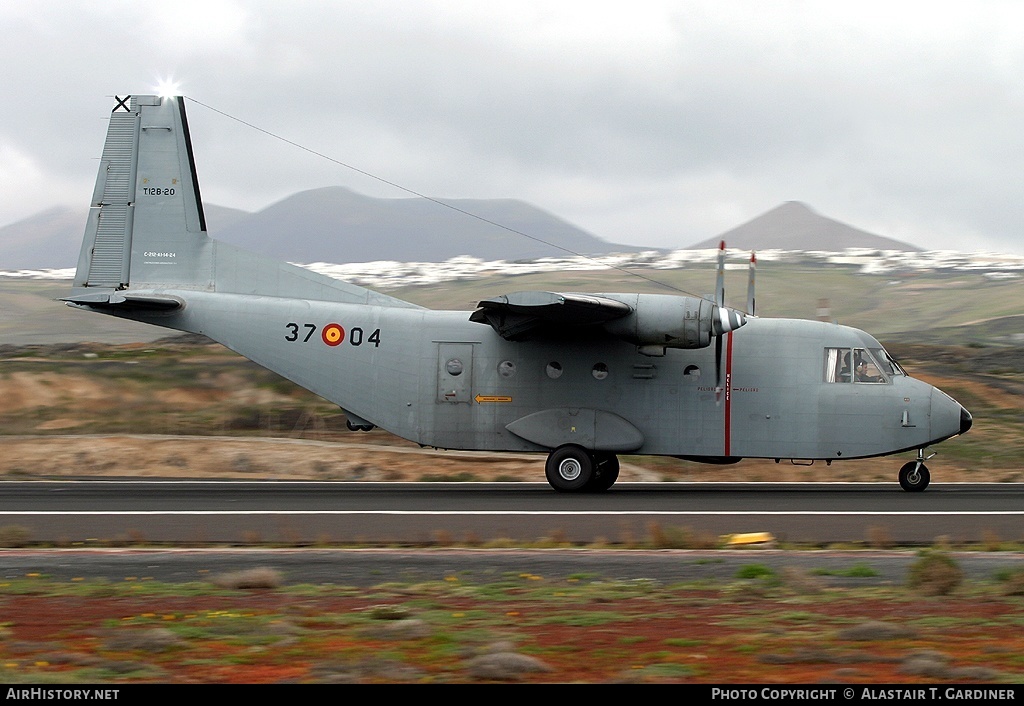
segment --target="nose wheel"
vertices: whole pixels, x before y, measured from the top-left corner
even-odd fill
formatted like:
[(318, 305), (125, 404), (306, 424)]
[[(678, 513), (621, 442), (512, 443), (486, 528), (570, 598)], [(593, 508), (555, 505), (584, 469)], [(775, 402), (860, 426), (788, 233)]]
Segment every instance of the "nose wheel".
[(924, 461), (935, 455), (934, 453), (925, 458), (924, 453), (924, 449), (918, 450), (918, 458), (914, 461), (909, 462), (902, 466), (899, 472), (899, 483), (904, 490), (910, 492), (921, 492), (930, 484), (930, 473), (927, 467), (925, 466)]

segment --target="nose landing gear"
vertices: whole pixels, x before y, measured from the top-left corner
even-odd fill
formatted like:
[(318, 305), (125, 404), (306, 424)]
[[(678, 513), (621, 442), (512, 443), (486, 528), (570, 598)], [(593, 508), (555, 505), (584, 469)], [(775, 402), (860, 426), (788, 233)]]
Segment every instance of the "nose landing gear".
[(934, 452), (925, 457), (924, 454), (924, 449), (919, 449), (917, 459), (902, 466), (899, 472), (899, 483), (904, 490), (910, 492), (921, 492), (929, 485), (930, 479), (930, 474), (928, 468), (924, 465), (924, 461), (932, 458), (935, 454)]

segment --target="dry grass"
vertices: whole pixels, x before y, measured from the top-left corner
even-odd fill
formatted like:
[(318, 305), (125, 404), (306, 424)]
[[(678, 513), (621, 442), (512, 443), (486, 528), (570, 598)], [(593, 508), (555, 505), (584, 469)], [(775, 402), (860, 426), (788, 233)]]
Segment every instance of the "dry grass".
[(890, 530), (887, 526), (870, 526), (867, 530), (867, 541), (869, 546), (876, 549), (888, 549), (894, 547), (894, 542)]
[(660, 549), (715, 549), (721, 544), (718, 537), (709, 533), (695, 531), (689, 527), (662, 527), (658, 522), (651, 522), (648, 526), (649, 540), (652, 547)]
[(31, 536), (30, 530), (24, 526), (16, 525), (7, 525), (0, 527), (0, 547), (15, 548), (24, 547), (29, 543)]

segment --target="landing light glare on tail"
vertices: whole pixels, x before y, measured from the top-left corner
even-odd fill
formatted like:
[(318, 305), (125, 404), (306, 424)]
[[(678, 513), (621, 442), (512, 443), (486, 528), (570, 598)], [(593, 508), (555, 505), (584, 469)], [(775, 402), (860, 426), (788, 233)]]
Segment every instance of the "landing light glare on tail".
[(972, 420), (966, 409), (933, 387), (908, 376), (872, 336), (856, 329), (814, 321), (754, 318), (755, 256), (751, 255), (746, 313), (725, 305), (725, 246), (720, 247), (715, 299), (660, 294), (521, 291), (485, 298), (473, 312), (436, 311), (227, 245), (208, 236), (183, 98), (142, 95), (115, 100), (72, 292), (64, 299), (70, 306), (207, 336), (340, 406), (354, 431), (379, 427), (427, 447), (548, 453), (545, 474), (552, 487), (563, 492), (608, 490), (617, 479), (621, 453), (673, 456), (713, 463), (733, 463), (745, 457), (832, 461), (918, 451), (898, 476), (905, 490), (923, 490), (929, 481), (924, 448), (969, 430)]

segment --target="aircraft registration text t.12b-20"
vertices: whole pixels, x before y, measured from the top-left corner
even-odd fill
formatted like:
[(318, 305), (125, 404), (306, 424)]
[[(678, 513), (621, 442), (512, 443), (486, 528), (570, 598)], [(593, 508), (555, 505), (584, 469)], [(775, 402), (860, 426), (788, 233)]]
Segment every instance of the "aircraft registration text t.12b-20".
[(618, 478), (618, 454), (666, 455), (720, 464), (751, 458), (833, 461), (919, 451), (898, 473), (905, 490), (923, 490), (929, 483), (925, 447), (966, 432), (973, 421), (966, 409), (938, 389), (908, 376), (871, 335), (856, 329), (818, 321), (754, 318), (751, 290), (746, 314), (725, 307), (721, 256), (716, 300), (674, 295), (519, 292), (484, 300), (474, 312), (428, 310), (396, 298), (245, 251), (208, 237), (183, 98), (142, 95), (118, 100), (112, 113), (72, 293), (64, 299), (72, 306), (207, 336), (342, 407), (353, 430), (379, 427), (427, 447), (548, 453), (546, 479), (559, 491), (606, 490)]

